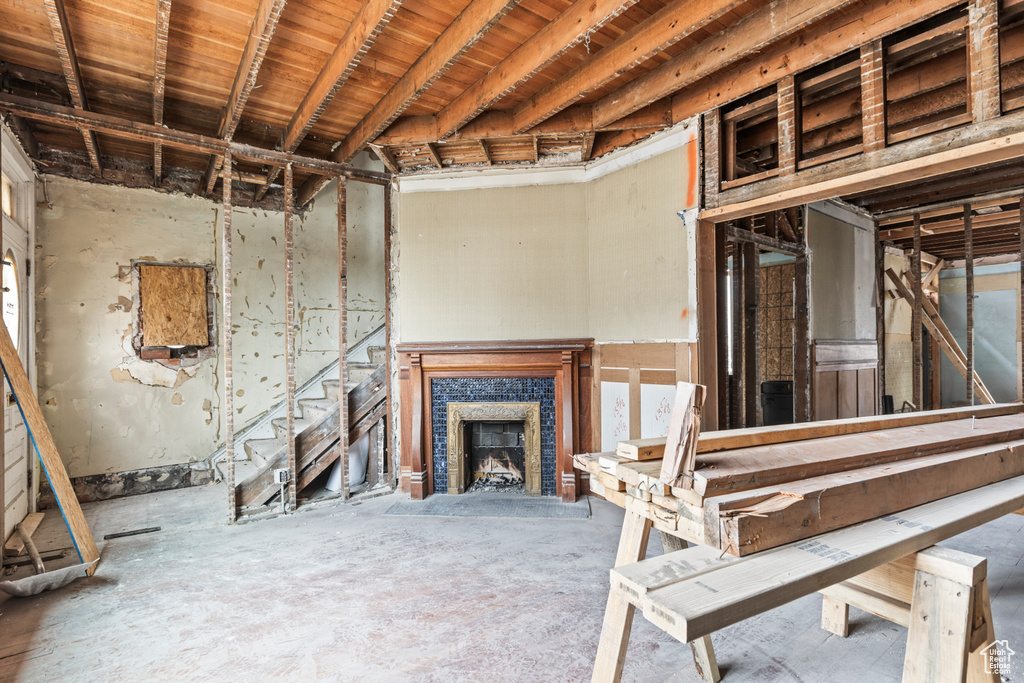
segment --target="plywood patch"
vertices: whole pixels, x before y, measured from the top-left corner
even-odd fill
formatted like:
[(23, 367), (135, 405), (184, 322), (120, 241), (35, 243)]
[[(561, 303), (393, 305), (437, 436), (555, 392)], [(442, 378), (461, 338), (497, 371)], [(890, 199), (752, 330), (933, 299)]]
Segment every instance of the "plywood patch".
[(154, 266), (142, 265), (140, 269), (140, 292), (144, 346), (194, 346), (205, 347), (209, 344), (207, 315), (206, 272), (204, 268), (181, 266)]

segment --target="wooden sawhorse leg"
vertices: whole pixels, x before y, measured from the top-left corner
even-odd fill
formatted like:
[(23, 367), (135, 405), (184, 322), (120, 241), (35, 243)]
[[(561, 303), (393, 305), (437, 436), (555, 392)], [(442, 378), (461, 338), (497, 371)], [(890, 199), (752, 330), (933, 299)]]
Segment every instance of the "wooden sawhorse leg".
[[(592, 679), (593, 683), (616, 683), (620, 680), (634, 615), (635, 607), (617, 591), (610, 589)], [(644, 559), (652, 525), (651, 520), (635, 512), (626, 510), (614, 567), (636, 563)], [(711, 683), (718, 683), (720, 676), (710, 639), (706, 636), (690, 644), (698, 671), (703, 678)], [(666, 553), (686, 548), (686, 542), (662, 532), (662, 540)]]
[(910, 555), (823, 590), (822, 628), (845, 638), (848, 628), (848, 607), (852, 605), (909, 628), (903, 678), (905, 682), (999, 682), (999, 674), (986, 673), (985, 649), (995, 641), (987, 583), (985, 558), (935, 546)]

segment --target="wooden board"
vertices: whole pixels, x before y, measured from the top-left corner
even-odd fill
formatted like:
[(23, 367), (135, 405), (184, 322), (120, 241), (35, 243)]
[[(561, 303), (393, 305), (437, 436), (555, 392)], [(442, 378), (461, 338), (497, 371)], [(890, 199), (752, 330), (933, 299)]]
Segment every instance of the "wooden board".
[(157, 266), (141, 265), (140, 270), (140, 295), (144, 346), (194, 346), (205, 347), (209, 344), (207, 311), (206, 268), (185, 266)]
[[(16, 397), (45, 473), (66, 523), (81, 561), (87, 564), (99, 559), (100, 555), (65, 468), (31, 386), (30, 382), (5, 325), (0, 328), (0, 360), (12, 391)], [(97, 565), (94, 564), (85, 571), (90, 576), (94, 573)]]
[[(646, 619), (681, 641), (688, 642), (816, 591), (935, 544), (940, 541), (1009, 513), (1024, 504), (1024, 477), (1017, 477), (907, 510), (898, 514), (838, 530), (808, 541), (799, 542), (746, 557), (693, 578), (686, 578), (686, 571), (679, 571), (680, 580), (646, 594), (641, 602)], [(686, 561), (688, 549), (672, 554)], [(619, 570), (612, 570), (613, 586), (617, 583)]]
[(931, 424), (967, 418), (974, 416), (979, 418), (1020, 413), (1024, 408), (1021, 403), (1007, 403), (993, 405), (945, 409), (905, 414), (860, 417), (846, 419), (706, 432), (701, 433), (698, 444), (698, 454), (722, 451), (762, 445), (786, 443), (838, 435), (862, 433), (906, 426)]
[(792, 484), (706, 499), (705, 504), (705, 537), (714, 545), (731, 554), (742, 556), (782, 545), (984, 486), (999, 481), (1024, 474), (1024, 441), (1015, 441), (859, 469), (844, 473), (800, 480)]
[(852, 434), (780, 445), (761, 446), (703, 455), (700, 467), (694, 474), (694, 488), (705, 497), (758, 488), (932, 454), (1024, 439), (1024, 415), (1008, 415), (998, 417), (905, 427), (865, 434)]
[[(21, 534), (16, 531), (7, 542), (3, 549), (5, 554), (9, 556), (23, 554), (25, 545)], [(22, 530), (30, 536), (35, 532), (44, 516), (43, 512), (29, 513), (21, 523)]]
[(638, 461), (653, 460), (662, 458), (665, 450), (665, 438), (660, 438), (640, 439), (618, 442), (616, 450), (616, 455), (620, 457)]

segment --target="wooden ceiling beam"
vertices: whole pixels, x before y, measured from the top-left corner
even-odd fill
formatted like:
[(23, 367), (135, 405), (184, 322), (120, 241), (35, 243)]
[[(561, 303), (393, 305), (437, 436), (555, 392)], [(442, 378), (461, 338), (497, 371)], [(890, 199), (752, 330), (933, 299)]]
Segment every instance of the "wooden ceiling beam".
[[(222, 116), (217, 137), (227, 141), (232, 139), (257, 78), (264, 58), (287, 0), (260, 0), (232, 85), (226, 107)], [(218, 177), (217, 170), (221, 167), (222, 157), (216, 156), (210, 160), (202, 185), (207, 193), (211, 193)]]
[[(666, 127), (672, 124), (671, 100), (666, 99), (616, 121), (606, 128), (594, 128), (590, 104), (573, 105), (549, 118), (525, 133), (515, 133), (512, 113), (507, 110), (486, 111), (458, 131), (457, 140), (508, 138), (543, 135), (548, 136), (573, 135), (634, 129), (649, 129), (653, 127)], [(436, 118), (430, 114), (400, 118), (374, 140), (375, 144), (399, 145), (414, 144), (423, 144), (436, 141)]]
[[(463, 91), (437, 114), (437, 140), (446, 138), (556, 59), (591, 33), (599, 29), (634, 4), (637, 0), (591, 0), (587, 2), (575, 2), (523, 43), (482, 77)], [(734, 3), (737, 0), (719, 0)]]
[(431, 158), (439, 170), (443, 170), (444, 166), (442, 160), (434, 143), (426, 143), (426, 146), (431, 157)]
[(670, 46), (682, 40), (721, 17), (742, 3), (738, 0), (673, 0), (659, 11), (633, 27), (609, 45), (602, 49), (515, 108), (514, 112), (515, 132), (522, 132), (531, 128)]
[[(932, 215), (953, 214), (955, 209), (962, 207), (965, 200), (961, 199), (931, 204), (910, 209), (902, 209), (894, 211), (875, 214), (875, 219), (881, 226), (893, 221), (904, 220), (915, 213), (920, 213), (923, 218)], [(1020, 199), (1021, 189), (1012, 189), (973, 197), (970, 201), (973, 208), (981, 206), (990, 206), (1004, 203), (1011, 204)]]
[(684, 87), (672, 96), (674, 122), (678, 123), (703, 112), (716, 108), (776, 82), (785, 77), (798, 73), (890, 34), (908, 25), (961, 4), (956, 0), (917, 0), (911, 3), (877, 0), (853, 8), (836, 17), (818, 23), (802, 34), (799, 41), (788, 41), (770, 46), (757, 56), (740, 64), (735, 64), (715, 74), (715, 78), (708, 78)]
[[(43, 0), (45, 11), (49, 21), (53, 38), (74, 108), (88, 112), (88, 104), (65, 8), (63, 0)], [(94, 131), (82, 130), (82, 136), (94, 173), (98, 176), (102, 176), (102, 169), (100, 164), (98, 144)]]
[[(153, 100), (153, 124), (158, 125), (163, 125), (164, 102), (166, 79), (166, 70), (168, 43), (168, 35), (172, 0), (157, 0), (155, 33)], [(153, 166), (154, 184), (160, 186), (162, 178), (162, 143), (156, 142), (154, 146), (154, 162)]]
[(370, 144), (368, 146), (378, 157), (390, 173), (397, 175), (400, 171), (399, 166), (393, 154), (384, 145), (376, 145)]
[(854, 0), (777, 0), (681, 54), (671, 59), (594, 103), (595, 126), (608, 124), (767, 47), (852, 4)]
[(478, 142), (479, 147), (487, 165), (489, 166), (493, 166), (493, 162), (486, 141), (481, 138)]
[[(517, 4), (519, 0), (472, 0), (399, 80), (355, 126), (330, 156), (331, 161), (342, 163), (350, 161), (367, 143), (372, 141), (441, 76), (468, 50)], [(321, 179), (310, 176), (299, 190), (297, 206), (302, 206), (312, 198), (324, 183)]]
[(260, 148), (255, 146), (120, 118), (37, 101), (0, 92), (0, 110), (52, 125), (72, 127), (118, 137), (152, 143), (158, 141), (166, 145), (204, 154), (223, 156), (229, 152), (235, 158), (280, 165), (291, 164), (295, 167), (330, 176), (340, 176), (376, 184), (387, 184), (391, 177), (387, 174), (371, 171), (323, 159), (319, 159), (278, 150)]
[[(280, 146), (285, 151), (294, 152), (315, 123), (390, 21), (401, 4), (402, 0), (369, 0), (362, 4), (359, 11), (305, 95), (286, 128)], [(258, 202), (276, 178), (279, 169), (275, 167), (268, 172), (267, 181), (256, 196)]]

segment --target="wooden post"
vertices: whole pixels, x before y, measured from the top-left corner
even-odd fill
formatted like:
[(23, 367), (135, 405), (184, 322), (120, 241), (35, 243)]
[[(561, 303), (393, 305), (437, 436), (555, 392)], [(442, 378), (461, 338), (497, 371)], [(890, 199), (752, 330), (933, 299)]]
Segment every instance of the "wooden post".
[(348, 450), (349, 425), (348, 406), (347, 329), (347, 180), (340, 176), (337, 180), (337, 221), (339, 262), (339, 325), (338, 329), (339, 341), (339, 433), (342, 482), (342, 498), (347, 499), (350, 495)]
[(799, 153), (800, 130), (797, 109), (797, 99), (794, 76), (790, 75), (782, 79), (777, 86), (778, 126), (778, 139), (779, 175), (788, 175), (796, 172)]
[(921, 258), (921, 235), (920, 214), (914, 214), (913, 252), (911, 260), (914, 300), (912, 306), (912, 340), (913, 356), (912, 379), (912, 400), (916, 410), (921, 410), (923, 395), (923, 381), (922, 313)]
[(743, 327), (744, 316), (743, 297), (743, 283), (744, 271), (742, 262), (743, 258), (741, 246), (738, 242), (732, 242), (733, 247), (732, 270), (732, 385), (730, 395), (730, 428), (742, 428), (743, 420), (743, 413), (742, 409), (744, 397), (743, 386), (744, 379), (743, 364), (744, 356), (742, 352), (744, 340)]
[(883, 61), (883, 49), (881, 40), (876, 40), (861, 47), (861, 107), (863, 148), (864, 154), (884, 148), (886, 142), (885, 101)]
[(234, 404), (232, 344), (232, 266), (231, 262), (232, 250), (232, 156), (228, 152), (223, 159), (223, 176), (222, 187), (223, 209), (222, 242), (222, 318), (224, 366), (225, 465), (225, 475), (227, 482), (229, 510), (228, 520), (230, 524), (237, 520), (234, 455)]
[[(697, 221), (697, 286), (697, 305), (699, 370), (697, 378), (688, 378), (706, 386), (707, 390), (703, 419), (708, 430), (718, 429), (719, 386), (718, 377), (719, 372), (718, 359), (719, 345), (717, 339), (718, 326), (716, 320), (718, 311), (717, 296), (717, 270), (718, 254), (716, 244), (716, 227), (714, 223)], [(682, 378), (676, 376), (677, 382)], [(636, 437), (630, 438), (640, 438), (639, 432)]]
[(1020, 340), (1019, 382), (1024, 393), (1024, 195), (1021, 196), (1019, 208), (1019, 216), (1020, 250), (1021, 258), (1019, 263), (1020, 267), (1019, 312)]
[(396, 427), (393, 413), (392, 386), (394, 376), (393, 367), (392, 314), (393, 279), (392, 272), (392, 252), (393, 224), (391, 200), (392, 196), (392, 185), (390, 181), (383, 187), (384, 201), (384, 258), (385, 280), (385, 351), (386, 381), (384, 385), (387, 396), (387, 424), (389, 464), (390, 480), (395, 488), (400, 487), (401, 469), (398, 441), (401, 430)]
[(759, 396), (759, 283), (759, 247), (753, 243), (745, 243), (743, 247), (744, 257), (744, 297), (745, 301), (744, 320), (745, 337), (744, 346), (745, 361), (744, 366), (745, 373), (744, 384), (745, 416), (745, 427), (756, 427), (759, 422), (760, 405)]
[(972, 0), (969, 4), (968, 41), (968, 53), (971, 112), (975, 123), (989, 120), (1000, 116), (1001, 110), (998, 0)]
[(974, 265), (973, 244), (972, 211), (969, 204), (964, 204), (963, 211), (965, 250), (966, 308), (966, 338), (965, 351), (967, 371), (967, 385), (966, 398), (968, 406), (974, 405), (975, 388), (973, 379), (975, 374), (974, 345)]
[(721, 184), (720, 126), (720, 112), (717, 108), (704, 114), (703, 119), (704, 154), (704, 166), (703, 170), (704, 182), (704, 208), (716, 208), (719, 204), (719, 195)]
[[(562, 424), (562, 446), (557, 475), (560, 481), (561, 497), (564, 502), (576, 502), (578, 487), (577, 472), (573, 465), (572, 457), (574, 449), (574, 426), (573, 395), (575, 388), (573, 381), (573, 352), (564, 350), (561, 355), (560, 388)], [(639, 369), (636, 375), (639, 381)], [(637, 395), (639, 399), (639, 385)], [(639, 413), (637, 422), (639, 425)]]
[(879, 237), (879, 227), (876, 221), (874, 238), (875, 254), (876, 314), (876, 336), (878, 351), (878, 369), (876, 373), (876, 414), (882, 414), (882, 397), (885, 392), (885, 303), (886, 299), (884, 267), (884, 247)]
[(718, 224), (715, 229), (716, 251), (716, 321), (717, 363), (716, 372), (717, 378), (718, 412), (717, 426), (713, 429), (724, 429), (730, 427), (728, 400), (728, 377), (727, 360), (729, 356), (728, 339), (729, 332), (728, 323), (729, 299), (727, 245), (723, 227)]
[(809, 330), (808, 319), (809, 281), (806, 256), (799, 256), (796, 261), (794, 273), (794, 416), (795, 422), (807, 422), (810, 418)]
[(591, 400), (591, 417), (592, 437), (591, 446), (595, 453), (603, 450), (601, 420), (601, 353), (599, 344), (595, 344), (591, 350), (592, 387)]
[(412, 396), (411, 415), (412, 419), (410, 434), (411, 442), (409, 446), (410, 460), (410, 497), (415, 500), (423, 500), (426, 494), (426, 473), (423, 461), (423, 445), (424, 431), (423, 416), (424, 408), (423, 404), (422, 367), (420, 354), (414, 352), (410, 357), (410, 385)]
[[(285, 256), (285, 341), (286, 379), (286, 427), (287, 461), (289, 473), (288, 494), (288, 507), (293, 511), (297, 506), (297, 485), (298, 477), (296, 457), (295, 430), (295, 368), (294, 315), (293, 258), (294, 237), (293, 232), (293, 172), (291, 164), (285, 166), (284, 182)], [(340, 399), (345, 402), (344, 387), (341, 387)], [(342, 424), (338, 428), (342, 430), (346, 427)]]

